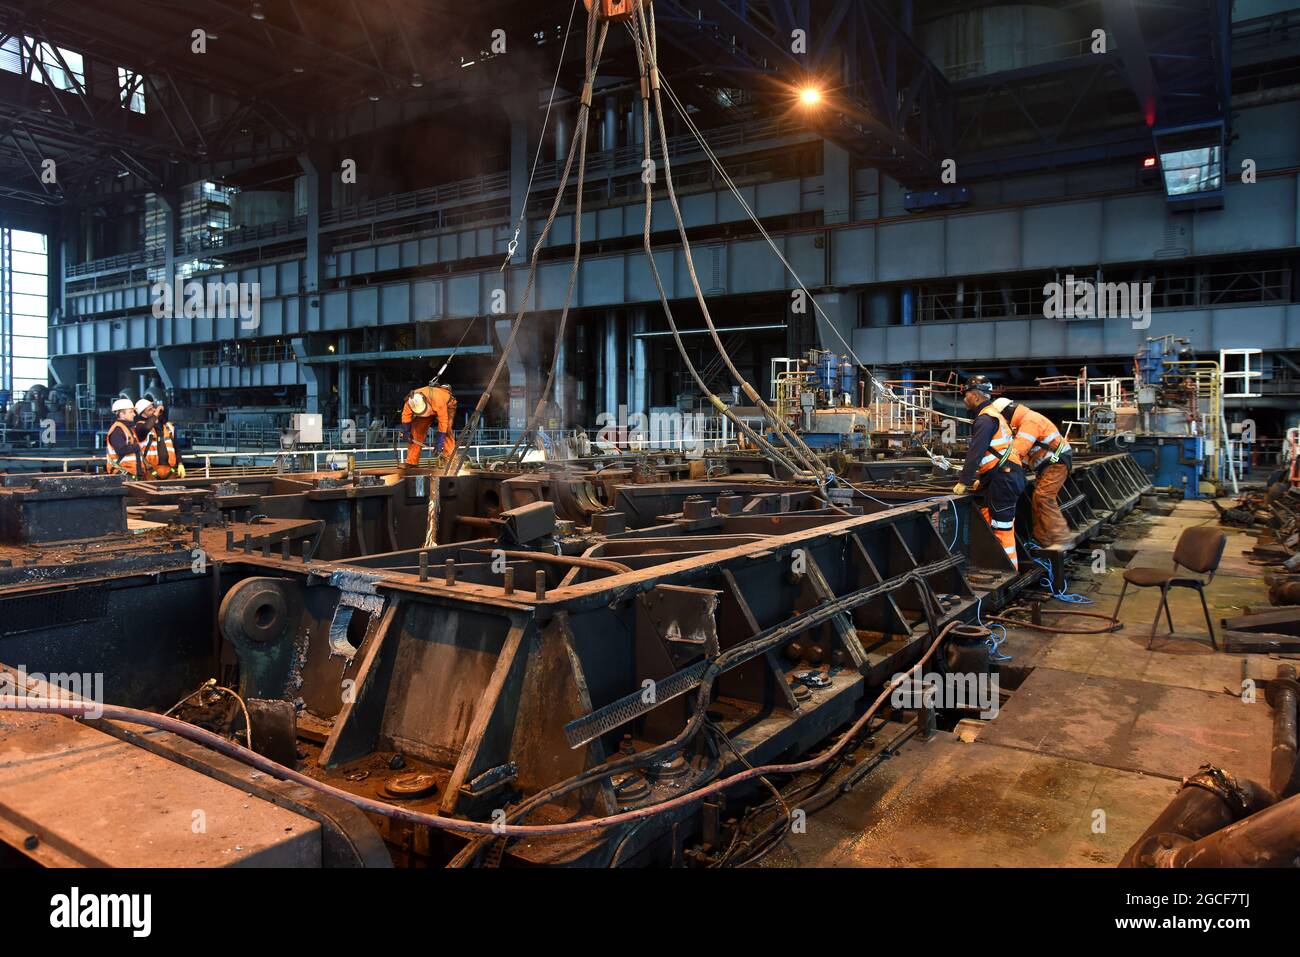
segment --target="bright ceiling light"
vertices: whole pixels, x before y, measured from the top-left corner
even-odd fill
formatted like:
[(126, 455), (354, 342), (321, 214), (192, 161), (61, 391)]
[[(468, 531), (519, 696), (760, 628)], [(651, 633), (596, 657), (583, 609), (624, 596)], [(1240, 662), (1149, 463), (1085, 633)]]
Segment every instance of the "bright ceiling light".
[(811, 106), (816, 105), (822, 101), (822, 94), (820, 90), (815, 87), (809, 86), (802, 89), (799, 94), (799, 98), (802, 104), (806, 106)]

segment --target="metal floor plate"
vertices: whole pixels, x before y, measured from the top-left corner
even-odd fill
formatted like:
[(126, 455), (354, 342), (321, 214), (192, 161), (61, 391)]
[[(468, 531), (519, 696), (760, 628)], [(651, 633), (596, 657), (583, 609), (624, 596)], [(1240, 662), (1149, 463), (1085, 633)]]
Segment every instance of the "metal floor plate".
[(979, 738), (981, 743), (1013, 747), (1177, 780), (1192, 773), (1206, 761), (1262, 783), (1268, 780), (1272, 713), (1261, 694), (1254, 705), (1227, 694), (1040, 667), (1033, 671)]

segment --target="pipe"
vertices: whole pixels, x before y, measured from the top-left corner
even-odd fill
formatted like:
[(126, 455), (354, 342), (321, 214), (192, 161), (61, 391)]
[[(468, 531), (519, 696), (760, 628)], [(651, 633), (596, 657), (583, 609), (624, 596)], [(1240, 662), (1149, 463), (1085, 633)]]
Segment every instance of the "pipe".
[(1054, 634), (1067, 634), (1082, 635), (1103, 634), (1120, 630), (1123, 625), (1110, 616), (1102, 613), (1071, 610), (1053, 610), (1042, 612), (1046, 614), (1096, 618), (1108, 623), (1106, 627), (1091, 629), (1067, 629), (1057, 626), (1039, 625), (1009, 616), (992, 615), (986, 616), (986, 620), (1002, 623), (1016, 627)]
[(1296, 795), (1189, 844), (1163, 851), (1157, 857), (1157, 867), (1300, 867), (1300, 795)]
[(1120, 863), (1119, 867), (1149, 867), (1172, 866), (1168, 857), (1171, 850), (1188, 846), (1234, 823), (1269, 807), (1274, 801), (1273, 795), (1256, 782), (1238, 779), (1220, 769), (1205, 765), (1194, 775), (1184, 780), (1182, 787), (1165, 809), (1130, 848)]
[(1300, 770), (1297, 766), (1297, 701), (1300, 696), (1300, 686), (1297, 682), (1297, 670), (1293, 665), (1283, 664), (1278, 666), (1277, 677), (1267, 686), (1266, 699), (1274, 711), (1274, 719), (1270, 777), (1270, 786), (1280, 799), (1288, 798), (1300, 793)]

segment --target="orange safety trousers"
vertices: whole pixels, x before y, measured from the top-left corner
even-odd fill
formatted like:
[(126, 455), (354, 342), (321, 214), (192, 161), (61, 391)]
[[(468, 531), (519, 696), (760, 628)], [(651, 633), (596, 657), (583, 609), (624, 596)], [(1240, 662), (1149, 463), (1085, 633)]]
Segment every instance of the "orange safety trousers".
[(1014, 567), (1018, 572), (1018, 553), (1015, 536), (1014, 528), (999, 528), (992, 518), (988, 506), (981, 506), (980, 511), (986, 521)]
[[(419, 464), (424, 442), (431, 428), (436, 421), (435, 417), (420, 417), (411, 419), (411, 438), (408, 444), (405, 461), (407, 465), (415, 466)], [(456, 445), (454, 434), (450, 430), (444, 433), (439, 433), (442, 437), (442, 445), (438, 451), (441, 456), (448, 459), (455, 453)]]
[(1059, 506), (1059, 494), (1069, 474), (1069, 469), (1066, 464), (1059, 462), (1047, 466), (1037, 476), (1032, 498), (1032, 509), (1035, 535), (1040, 545), (1048, 547), (1064, 543), (1070, 536), (1069, 525)]

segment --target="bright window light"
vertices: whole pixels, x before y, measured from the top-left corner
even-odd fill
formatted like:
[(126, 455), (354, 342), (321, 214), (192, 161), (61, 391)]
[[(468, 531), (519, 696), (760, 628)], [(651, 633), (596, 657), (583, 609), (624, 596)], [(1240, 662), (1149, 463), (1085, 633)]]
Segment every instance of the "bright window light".
[[(26, 76), (37, 82), (45, 82), (48, 75), (50, 85), (59, 90), (85, 90), (85, 76), (84, 61), (81, 54), (61, 47), (56, 48), (46, 43), (37, 43), (31, 38), (26, 38), (29, 64)], [(30, 50), (33, 46), (37, 51), (37, 60), (31, 60)]]
[(144, 88), (144, 79), (142, 75), (122, 67), (118, 67), (117, 72), (122, 106), (134, 112), (142, 114), (146, 112)]
[(35, 385), (48, 384), (48, 298), (47, 275), (48, 264), (47, 239), (43, 234), (5, 229), (0, 231), (0, 246), (4, 247), (6, 266), (0, 286), (7, 294), (4, 298), (3, 310), (8, 321), (0, 324), (6, 341), (0, 343), (0, 389), (9, 389), (20, 395)]
[(1161, 153), (1160, 160), (1167, 195), (1171, 197), (1218, 190), (1222, 187), (1222, 149), (1218, 146), (1205, 147)]
[(22, 74), (24, 70), (24, 58), (19, 39), (15, 36), (9, 36), (0, 45), (0, 69), (17, 74)]

